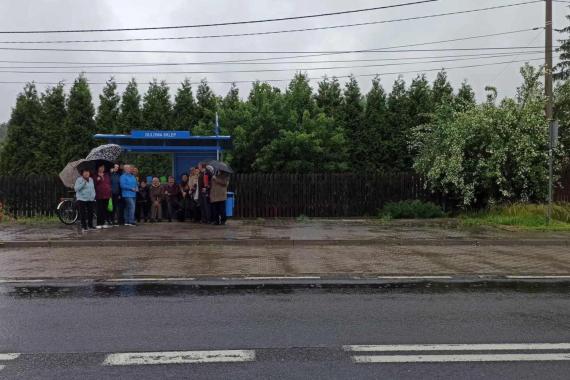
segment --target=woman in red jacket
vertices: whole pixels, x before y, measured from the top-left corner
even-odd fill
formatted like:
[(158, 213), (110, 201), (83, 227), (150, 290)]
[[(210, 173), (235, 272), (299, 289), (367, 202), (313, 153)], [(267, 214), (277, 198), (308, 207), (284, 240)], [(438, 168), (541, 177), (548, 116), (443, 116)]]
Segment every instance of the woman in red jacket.
[(111, 227), (111, 214), (108, 210), (108, 203), (112, 195), (111, 180), (109, 173), (105, 171), (105, 165), (100, 165), (94, 178), (93, 178), (95, 187), (96, 197), (97, 223), (96, 229), (107, 228)]

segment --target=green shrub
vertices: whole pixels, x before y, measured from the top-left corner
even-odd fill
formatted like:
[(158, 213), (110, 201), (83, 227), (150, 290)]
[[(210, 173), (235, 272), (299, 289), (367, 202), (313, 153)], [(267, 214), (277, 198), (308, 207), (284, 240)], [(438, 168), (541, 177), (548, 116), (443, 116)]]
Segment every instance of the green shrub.
[(418, 218), (422, 219), (442, 217), (444, 214), (438, 206), (430, 202), (425, 202), (418, 200), (406, 200), (408, 201), (392, 202), (387, 203), (381, 211), (379, 215), (383, 218), (403, 219), (406, 218)]
[(476, 212), (468, 213), (461, 215), (464, 225), (499, 225), (520, 227), (530, 229), (542, 229), (565, 230), (570, 229), (570, 203), (554, 203), (552, 209), (552, 222), (548, 226), (546, 218), (548, 206), (544, 204), (515, 203), (511, 204), (497, 206)]

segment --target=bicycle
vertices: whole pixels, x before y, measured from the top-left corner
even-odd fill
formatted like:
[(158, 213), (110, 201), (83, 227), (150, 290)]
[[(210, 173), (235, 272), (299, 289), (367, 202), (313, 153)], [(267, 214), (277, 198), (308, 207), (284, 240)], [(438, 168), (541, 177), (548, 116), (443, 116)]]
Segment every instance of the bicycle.
[(67, 225), (71, 225), (75, 224), (79, 216), (79, 212), (77, 207), (75, 197), (71, 198), (62, 198), (56, 209), (57, 216), (61, 222)]

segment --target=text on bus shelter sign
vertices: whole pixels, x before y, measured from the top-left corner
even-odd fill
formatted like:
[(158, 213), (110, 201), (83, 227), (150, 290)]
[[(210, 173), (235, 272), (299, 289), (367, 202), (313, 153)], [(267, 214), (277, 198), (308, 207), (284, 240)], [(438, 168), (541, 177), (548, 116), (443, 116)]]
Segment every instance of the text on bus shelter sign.
[(134, 130), (130, 132), (132, 138), (149, 139), (187, 139), (191, 137), (191, 133), (188, 131), (154, 131), (138, 130)]

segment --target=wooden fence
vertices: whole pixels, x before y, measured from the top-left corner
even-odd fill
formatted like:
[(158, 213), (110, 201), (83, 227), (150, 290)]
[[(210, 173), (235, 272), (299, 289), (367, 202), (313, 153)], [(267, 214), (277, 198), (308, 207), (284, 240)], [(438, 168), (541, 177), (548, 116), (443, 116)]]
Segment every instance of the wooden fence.
[[(237, 174), (232, 177), (229, 191), (236, 192), (235, 216), (247, 218), (266, 217), (296, 217), (302, 215), (310, 217), (346, 217), (376, 215), (386, 202), (413, 199), (430, 200), (443, 206), (444, 199), (439, 199), (425, 189), (424, 182), (420, 176), (408, 173), (385, 175), (323, 174), (274, 174), (253, 173), (249, 174)], [(33, 176), (31, 177), (0, 177), (0, 202), (4, 202), (6, 212), (16, 217), (29, 216), (52, 216), (61, 197), (69, 196), (69, 190), (65, 188), (57, 177)], [(570, 201), (570, 169), (566, 169), (561, 181), (562, 187), (557, 188), (555, 195), (557, 201)]]

